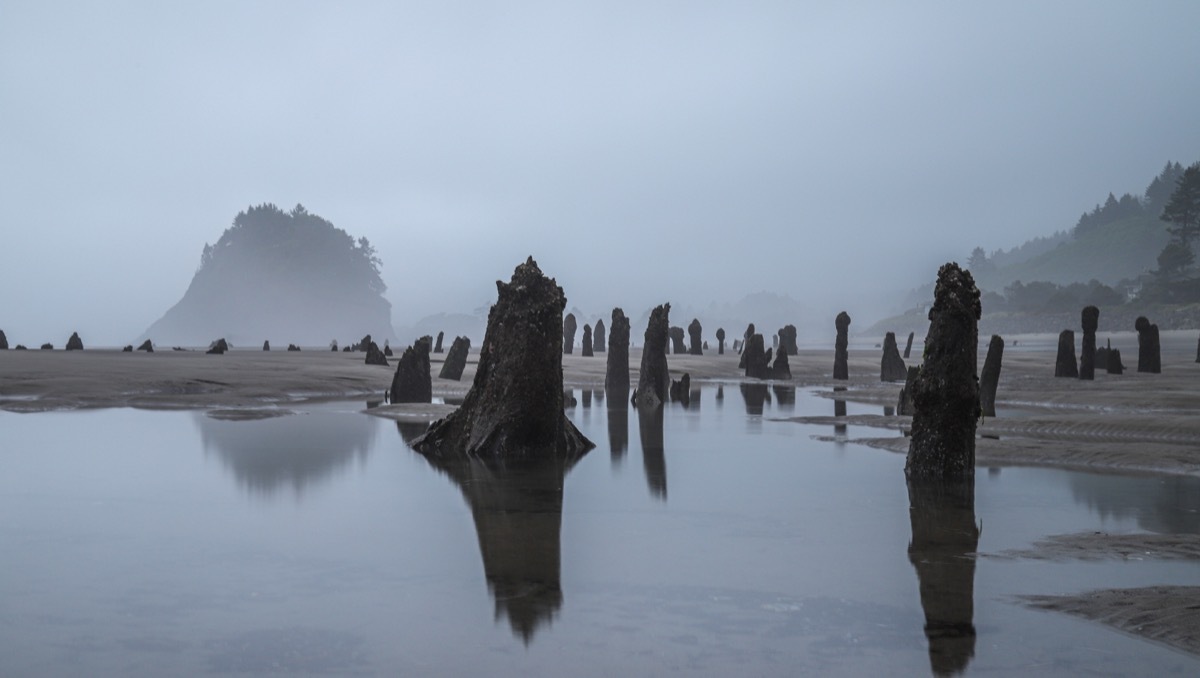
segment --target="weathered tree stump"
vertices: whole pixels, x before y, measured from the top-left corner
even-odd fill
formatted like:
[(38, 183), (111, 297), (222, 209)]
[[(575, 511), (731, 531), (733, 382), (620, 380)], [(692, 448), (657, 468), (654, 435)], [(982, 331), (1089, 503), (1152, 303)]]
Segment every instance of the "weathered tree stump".
[(609, 408), (627, 409), (630, 383), (629, 374), (629, 343), (630, 325), (621, 308), (613, 308), (607, 354), (605, 387)]
[(668, 330), (668, 334), (670, 341), (672, 354), (680, 355), (688, 353), (685, 341), (685, 332), (683, 328), (675, 326), (671, 326)]
[(668, 399), (670, 380), (666, 356), (666, 345), (668, 336), (670, 303), (658, 306), (651, 312), (644, 338), (638, 385), (633, 398), (634, 404), (639, 407), (652, 408), (660, 407)]
[(992, 335), (982, 371), (980, 381), (980, 402), (981, 412), (983, 416), (995, 417), (995, 399), (998, 383), (998, 379), (1001, 371), (1004, 346), (1004, 340), (998, 335)]
[(264, 340), (262, 350), (268, 352), (270, 351), (270, 347), (269, 340)]
[(1121, 358), (1120, 349), (1110, 349), (1107, 352), (1107, 373), (1110, 374), (1121, 375), (1125, 369)]
[(910, 416), (914, 414), (914, 409), (911, 394), (912, 386), (920, 370), (920, 366), (909, 366), (907, 368), (905, 384), (900, 391), (896, 408), (896, 414), (903, 416)]
[(791, 324), (787, 324), (777, 332), (779, 339), (779, 347), (786, 351), (788, 355), (798, 355), (797, 328)]
[(574, 341), (577, 328), (577, 321), (573, 313), (568, 313), (562, 323), (562, 353), (568, 355), (573, 354), (574, 348)]
[(583, 331), (581, 349), (581, 355), (584, 357), (594, 357), (593, 346), (593, 340), (592, 329), (590, 325), (586, 324), (583, 327)]
[(848, 328), (851, 323), (851, 317), (844, 311), (839, 313), (835, 319), (836, 334), (835, 345), (835, 359), (833, 373), (833, 379), (848, 380)]
[(77, 333), (72, 333), (65, 346), (65, 350), (69, 351), (76, 350), (85, 350), (81, 339)]
[(602, 353), (606, 352), (606, 328), (602, 318), (595, 323), (593, 331), (593, 353)]
[(390, 391), (390, 403), (432, 403), (432, 383), (430, 371), (430, 337), (424, 336), (417, 340), (403, 352), (399, 360), (393, 378)]
[(443, 352), (444, 331), (439, 331), (436, 338), (436, 342), (434, 344), (432, 352), (436, 354), (439, 354)]
[(369, 365), (388, 366), (389, 364), (386, 357), (383, 352), (374, 341), (370, 341), (367, 347), (365, 359), (365, 364)]
[[(718, 341), (718, 355), (723, 355), (725, 351), (725, 342), (726, 334), (723, 328), (718, 328), (716, 332), (716, 337)], [(1200, 347), (1198, 347), (1198, 361), (1200, 361)]]
[(770, 371), (772, 379), (792, 379), (790, 368), (788, 356), (788, 351), (782, 343), (781, 344), (771, 367)]
[(1056, 360), (1055, 377), (1061, 377), (1078, 378), (1079, 375), (1076, 360), (1074, 341), (1074, 332), (1071, 330), (1063, 330), (1059, 336), (1058, 350)]
[(1098, 325), (1099, 311), (1097, 307), (1089, 305), (1082, 310), (1081, 321), (1083, 332), (1082, 343), (1079, 364), (1079, 378), (1083, 380), (1094, 380), (1096, 360), (1096, 332)]
[(887, 332), (884, 337), (880, 380), (887, 382), (906, 380), (907, 370), (899, 352), (894, 332)]
[(903, 359), (908, 360), (910, 357), (914, 336), (914, 332), (910, 332), (907, 338), (906, 346), (903, 353)]
[(924, 362), (910, 388), (914, 409), (912, 432), (905, 471), (908, 478), (973, 478), (975, 462), (975, 431), (980, 408), (977, 369), (977, 324), (981, 313), (980, 294), (969, 271), (963, 270), (955, 263), (947, 263), (939, 270), (933, 305), (929, 311), (930, 327), (925, 343)]
[(1161, 362), (1158, 326), (1149, 322), (1144, 316), (1139, 316), (1135, 322), (1135, 329), (1138, 334), (1139, 353), (1137, 371), (1148, 373), (1161, 373)]
[(770, 370), (770, 356), (768, 351), (764, 350), (764, 336), (756, 333), (750, 337), (742, 355), (745, 365), (745, 374), (746, 378), (769, 379), (771, 375)]
[(694, 318), (689, 325), (687, 329), (689, 340), (689, 353), (692, 355), (703, 355), (702, 342), (702, 327), (698, 320)]
[(153, 353), (154, 349), (151, 340), (147, 339), (136, 349), (139, 351), (144, 351), (149, 353)]
[(413, 448), (427, 455), (460, 456), (511, 462), (578, 458), (593, 446), (563, 413), (562, 363), (565, 296), (554, 280), (545, 276), (531, 257), (516, 268), (509, 284), (497, 280), (498, 300), (491, 308), (474, 381), (459, 410), (432, 424), (427, 432), (413, 443)]
[(446, 356), (439, 374), (439, 378), (460, 381), (466, 365), (470, 347), (470, 339), (464, 335), (455, 338)]

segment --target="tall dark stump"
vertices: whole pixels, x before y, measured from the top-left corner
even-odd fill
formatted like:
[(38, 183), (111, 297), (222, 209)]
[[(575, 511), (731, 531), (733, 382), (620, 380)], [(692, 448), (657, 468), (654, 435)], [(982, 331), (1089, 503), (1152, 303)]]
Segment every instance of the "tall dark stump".
[(83, 350), (84, 348), (82, 340), (77, 333), (72, 333), (65, 346), (65, 350), (69, 351), (76, 350)]
[(671, 353), (679, 355), (688, 353), (685, 341), (685, 331), (682, 327), (671, 326), (668, 330), (668, 335), (670, 339), (671, 347)]
[(603, 319), (598, 319), (593, 329), (593, 353), (602, 353), (606, 351), (606, 328)]
[(577, 330), (577, 321), (573, 313), (568, 313), (562, 322), (561, 328), (562, 336), (562, 354), (573, 354), (575, 334)]
[(903, 353), (903, 358), (906, 360), (910, 358), (911, 350), (915, 333), (910, 331), (910, 332), (907, 338), (906, 346)]
[(903, 360), (900, 355), (894, 333), (887, 332), (884, 339), (881, 363), (881, 382), (901, 381), (906, 379), (907, 370)]
[(1149, 322), (1144, 316), (1139, 316), (1135, 322), (1135, 328), (1138, 334), (1139, 353), (1137, 372), (1161, 373), (1161, 363), (1158, 326)]
[(1055, 377), (1061, 377), (1078, 378), (1079, 375), (1076, 360), (1074, 341), (1074, 332), (1071, 330), (1063, 330), (1059, 336), (1059, 340), (1056, 360)]
[(925, 343), (925, 361), (909, 388), (914, 408), (912, 432), (905, 471), (910, 479), (957, 479), (973, 477), (975, 463), (975, 432), (979, 409), (979, 386), (977, 376), (977, 324), (981, 313), (980, 294), (969, 271), (963, 270), (955, 263), (947, 263), (939, 269), (933, 305), (929, 311), (930, 327)]
[[(725, 351), (725, 341), (726, 335), (723, 328), (718, 328), (716, 332), (716, 337), (718, 341), (718, 355), (723, 355)], [(1200, 362), (1200, 344), (1198, 344), (1198, 362)]]
[(432, 399), (432, 383), (430, 371), (430, 342), (428, 336), (418, 339), (404, 351), (399, 360), (394, 374), (390, 391), (390, 402), (395, 403), (430, 403)]
[(980, 402), (981, 412), (983, 416), (995, 417), (995, 399), (999, 377), (1001, 370), (1004, 347), (1004, 340), (998, 335), (992, 335), (982, 371), (980, 381)]
[[(0, 350), (9, 350), (9, 344), (6, 336), (2, 330), (0, 330)], [(1200, 361), (1200, 349), (1198, 349), (1198, 361)]]
[(1124, 367), (1119, 349), (1110, 349), (1107, 352), (1107, 373), (1112, 374), (1119, 375), (1123, 374)]
[(459, 409), (431, 425), (429, 431), (412, 445), (424, 454), (454, 455), (504, 461), (578, 458), (593, 446), (563, 412), (562, 347), (563, 315), (566, 299), (560, 286), (542, 273), (531, 256), (526, 262), (516, 267), (511, 282), (497, 281), (498, 301), (491, 308), (474, 381)]
[(754, 323), (749, 323), (743, 337), (739, 350), (740, 359), (739, 360), (739, 369), (744, 369), (746, 365), (745, 360), (745, 352), (750, 338), (756, 333)]
[(369, 365), (388, 366), (388, 362), (386, 356), (374, 341), (371, 341), (366, 349), (365, 364)]
[(433, 346), (433, 353), (439, 354), (443, 352), (443, 347), (444, 331), (439, 331), (436, 338), (436, 341)]
[(839, 313), (835, 319), (836, 334), (835, 345), (835, 359), (833, 373), (833, 379), (848, 380), (848, 328), (851, 323), (851, 317), (844, 311)]
[(581, 355), (584, 357), (594, 357), (593, 344), (593, 336), (592, 329), (589, 324), (584, 324), (581, 347)]
[(745, 376), (749, 378), (764, 379), (770, 379), (770, 357), (768, 352), (764, 350), (764, 339), (762, 335), (756, 333), (750, 337), (742, 355), (745, 365)]
[(634, 404), (640, 407), (657, 408), (667, 401), (670, 383), (666, 354), (666, 345), (668, 336), (670, 303), (655, 307), (651, 313), (644, 336), (638, 386), (634, 398)]
[(698, 320), (694, 318), (689, 325), (687, 329), (689, 340), (689, 348), (688, 353), (692, 355), (703, 355), (701, 333), (702, 335), (702, 327)]
[(455, 338), (446, 356), (439, 374), (440, 379), (459, 381), (465, 369), (470, 347), (470, 339), (464, 335)]
[(614, 308), (612, 312), (610, 333), (608, 343), (606, 370), (605, 389), (610, 409), (619, 407), (625, 410), (628, 406), (626, 400), (629, 395), (630, 380), (629, 375), (629, 343), (630, 325), (621, 308)]
[(1081, 317), (1083, 332), (1082, 343), (1079, 364), (1079, 378), (1085, 380), (1094, 380), (1096, 360), (1096, 332), (1098, 325), (1099, 311), (1097, 307), (1089, 305), (1082, 310)]
[(787, 324), (778, 331), (777, 335), (779, 339), (779, 347), (785, 350), (789, 356), (798, 354), (797, 329), (793, 324)]

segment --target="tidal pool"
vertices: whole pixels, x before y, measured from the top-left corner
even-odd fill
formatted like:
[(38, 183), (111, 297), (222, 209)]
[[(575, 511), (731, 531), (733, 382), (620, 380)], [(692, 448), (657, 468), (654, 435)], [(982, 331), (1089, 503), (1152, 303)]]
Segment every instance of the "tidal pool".
[(166, 675), (287, 673), (297, 675), (862, 675), (979, 672), (1010, 674), (1200, 674), (1198, 659), (1076, 618), (1025, 608), (1015, 596), (1158, 584), (1200, 584), (1195, 563), (1146, 561), (1055, 562), (974, 556), (1021, 548), (1046, 535), (1091, 531), (1189, 533), (1200, 532), (1200, 482), (1189, 478), (1125, 477), (1044, 469), (979, 469), (973, 509), (961, 495), (906, 486), (902, 456), (845, 443), (848, 431), (772, 420), (787, 416), (879, 413), (879, 408), (834, 401), (782, 386), (697, 388), (690, 408), (672, 405), (645, 418), (588, 390), (568, 413), (597, 447), (572, 467), (498, 469), (480, 464), (433, 465), (405, 444), (425, 428), (362, 415), (362, 403), (315, 404), (290, 417), (220, 420), (199, 412), (156, 412), (124, 409), (0, 416), (0, 675)]

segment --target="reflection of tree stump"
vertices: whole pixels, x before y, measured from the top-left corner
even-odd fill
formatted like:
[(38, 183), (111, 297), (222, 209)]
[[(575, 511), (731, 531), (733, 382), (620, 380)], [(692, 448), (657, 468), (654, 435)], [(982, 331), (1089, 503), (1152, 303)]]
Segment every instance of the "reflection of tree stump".
[(639, 431), (646, 479), (652, 496), (665, 501), (667, 497), (667, 476), (665, 462), (664, 425), (664, 408), (638, 408)]
[(908, 484), (912, 537), (908, 550), (909, 559), (917, 573), (932, 671), (936, 675), (948, 675), (964, 671), (973, 657), (976, 643), (976, 632), (973, 622), (973, 592), (976, 554), (979, 532), (975, 520), (973, 479), (945, 483), (929, 480), (910, 480)]
[[(575, 460), (549, 459), (511, 464), (492, 460), (453, 458), (427, 454), (425, 460), (454, 480), (471, 508), (489, 590), (495, 603), (495, 617), (506, 617), (513, 632), (528, 645), (539, 627), (551, 621), (564, 602), (561, 584), (561, 520), (564, 478)], [(558, 332), (556, 327), (555, 352), (559, 353)]]

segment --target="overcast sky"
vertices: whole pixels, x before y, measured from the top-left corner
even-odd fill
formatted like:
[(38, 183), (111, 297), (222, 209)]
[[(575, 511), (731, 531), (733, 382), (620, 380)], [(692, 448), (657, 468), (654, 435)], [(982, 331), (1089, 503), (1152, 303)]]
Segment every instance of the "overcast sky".
[(959, 2), (480, 2), (0, 2), (0, 325), (14, 342), (62, 344), (73, 329), (93, 344), (124, 344), (183, 296), (206, 243), (215, 242), (240, 209), (268, 201), (288, 209), (298, 203), (377, 246), (397, 326), (440, 311), (466, 312), (495, 300), (495, 284), (530, 253), (565, 289), (570, 305), (598, 315), (619, 304), (632, 315), (661, 300), (699, 307), (763, 290), (790, 294), (814, 310), (796, 324), (828, 324), (841, 307), (860, 318), (897, 304), (904, 290), (933, 279), (938, 264), (1066, 228), (1109, 192), (1140, 192), (1167, 160), (1200, 161), (1200, 2)]

